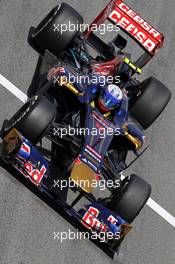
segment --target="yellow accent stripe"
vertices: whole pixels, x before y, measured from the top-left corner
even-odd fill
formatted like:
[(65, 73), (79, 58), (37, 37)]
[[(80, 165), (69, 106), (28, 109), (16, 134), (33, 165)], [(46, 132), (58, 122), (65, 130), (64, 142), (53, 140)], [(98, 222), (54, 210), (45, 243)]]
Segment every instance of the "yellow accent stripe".
[(135, 72), (136, 70), (136, 73), (141, 74), (142, 73), (142, 69), (138, 67), (131, 62), (129, 58), (125, 57), (127, 58), (124, 58), (124, 62), (130, 66)]

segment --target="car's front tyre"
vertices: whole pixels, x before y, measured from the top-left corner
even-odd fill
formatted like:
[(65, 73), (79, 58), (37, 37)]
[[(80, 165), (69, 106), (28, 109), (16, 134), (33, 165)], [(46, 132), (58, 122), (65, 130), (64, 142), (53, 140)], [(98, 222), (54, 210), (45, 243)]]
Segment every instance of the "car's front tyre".
[(3, 128), (3, 134), (6, 135), (11, 129), (15, 128), (25, 137), (30, 141), (35, 144), (41, 137), (56, 116), (56, 109), (52, 103), (48, 101), (45, 97), (34, 96), (19, 109), (10, 120), (6, 122), (4, 127)]

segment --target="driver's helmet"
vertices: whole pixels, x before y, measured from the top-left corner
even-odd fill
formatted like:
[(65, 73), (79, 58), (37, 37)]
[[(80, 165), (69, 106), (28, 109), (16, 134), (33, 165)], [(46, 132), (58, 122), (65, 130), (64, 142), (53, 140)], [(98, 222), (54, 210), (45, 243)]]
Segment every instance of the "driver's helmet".
[(102, 110), (104, 112), (108, 112), (120, 106), (121, 102), (123, 98), (123, 94), (122, 91), (119, 86), (118, 86), (114, 84), (110, 84), (105, 88), (104, 89), (101, 94), (98, 100), (98, 105), (101, 111)]

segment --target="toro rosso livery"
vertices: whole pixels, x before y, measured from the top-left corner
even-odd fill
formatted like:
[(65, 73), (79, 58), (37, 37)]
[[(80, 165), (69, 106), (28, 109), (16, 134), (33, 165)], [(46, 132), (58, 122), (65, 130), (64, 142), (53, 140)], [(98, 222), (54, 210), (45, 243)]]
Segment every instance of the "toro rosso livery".
[(115, 8), (109, 16), (110, 20), (115, 23), (118, 24), (136, 39), (147, 51), (153, 55), (155, 54), (158, 49), (162, 47), (163, 41), (163, 35), (154, 28), (143, 19), (127, 5), (121, 1), (116, 1), (116, 6)]
[[(1, 155), (2, 165), (36, 194), (61, 214), (76, 227), (90, 235), (91, 240), (104, 250), (111, 258), (116, 254), (123, 239), (132, 228), (131, 224), (143, 208), (149, 198), (151, 191), (150, 185), (138, 175), (123, 176), (123, 172), (148, 148), (148, 140), (146, 136), (146, 131), (159, 116), (169, 102), (171, 94), (168, 88), (153, 76), (141, 81), (136, 77), (142, 73), (142, 69), (158, 51), (163, 46), (164, 36), (147, 22), (129, 6), (121, 0), (112, 0), (85, 31), (79, 30), (84, 21), (81, 15), (66, 3), (59, 4), (46, 16), (36, 28), (31, 27), (28, 38), (28, 42), (39, 54), (37, 66), (30, 86), (28, 90), (28, 100), (10, 120), (4, 120), (1, 131), (2, 144), (1, 149)], [(94, 26), (98, 27), (106, 21), (113, 24), (114, 28), (118, 27), (120, 31), (116, 37), (105, 42), (94, 33)], [(134, 40), (143, 51), (142, 55), (137, 59), (132, 59), (130, 37)], [(76, 25), (75, 30), (67, 30), (63, 32), (56, 30), (60, 25), (64, 24), (68, 27), (70, 23)], [(51, 147), (47, 148), (42, 147), (46, 140), (51, 142)], [(77, 194), (75, 198), (69, 201), (68, 193)], [(80, 202), (83, 197), (87, 200), (83, 207)], [(98, 189), (103, 182), (103, 191)]]

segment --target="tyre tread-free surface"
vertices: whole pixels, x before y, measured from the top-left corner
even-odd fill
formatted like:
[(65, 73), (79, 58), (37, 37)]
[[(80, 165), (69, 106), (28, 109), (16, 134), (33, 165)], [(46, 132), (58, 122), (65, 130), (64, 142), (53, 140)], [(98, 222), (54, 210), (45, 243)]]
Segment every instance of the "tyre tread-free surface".
[(120, 198), (115, 204), (115, 206), (111, 209), (116, 212), (124, 219), (129, 223), (133, 222), (143, 208), (150, 196), (151, 190), (151, 186), (144, 180), (138, 176), (134, 174), (130, 175), (130, 180), (123, 192), (123, 194)]
[[(61, 4), (52, 9), (49, 13), (40, 23), (36, 28), (32, 27), (29, 32), (28, 39), (29, 44), (36, 50), (39, 54), (44, 55), (45, 49), (52, 53), (56, 56), (58, 56), (60, 52), (67, 48), (67, 47), (76, 36), (79, 31), (79, 25), (83, 23), (83, 19), (81, 15), (73, 8), (69, 5), (65, 3), (61, 3)], [(74, 25), (76, 26), (69, 31), (70, 25)]]
[(145, 129), (149, 128), (153, 123), (159, 116), (165, 108), (167, 105), (171, 97), (171, 93), (169, 89), (163, 84), (155, 78), (154, 77), (150, 77), (141, 83), (140, 88), (141, 86), (141, 94), (139, 95), (137, 100), (133, 106), (131, 107), (130, 112), (133, 116), (142, 126)]
[(53, 120), (56, 114), (56, 110), (53, 104), (48, 101), (45, 97), (34, 96), (33, 98), (32, 98), (19, 109), (15, 114), (9, 121), (6, 127), (4, 128), (5, 132), (9, 131), (14, 127), (25, 137), (30, 141), (34, 143), (36, 143), (37, 142)]

